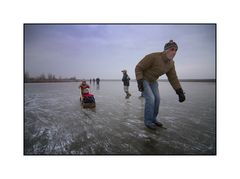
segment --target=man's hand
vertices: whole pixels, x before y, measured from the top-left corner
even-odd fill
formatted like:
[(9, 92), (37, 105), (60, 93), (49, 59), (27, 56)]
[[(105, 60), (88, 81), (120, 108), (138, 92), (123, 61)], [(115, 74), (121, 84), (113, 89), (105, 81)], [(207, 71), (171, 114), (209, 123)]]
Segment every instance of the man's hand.
[(179, 97), (179, 102), (182, 102), (186, 100), (184, 99), (186, 99), (183, 91), (182, 88), (180, 88), (176, 90), (176, 92)]
[(143, 83), (143, 79), (139, 79), (141, 80), (137, 80), (138, 86), (138, 90), (141, 92), (145, 91), (144, 90)]

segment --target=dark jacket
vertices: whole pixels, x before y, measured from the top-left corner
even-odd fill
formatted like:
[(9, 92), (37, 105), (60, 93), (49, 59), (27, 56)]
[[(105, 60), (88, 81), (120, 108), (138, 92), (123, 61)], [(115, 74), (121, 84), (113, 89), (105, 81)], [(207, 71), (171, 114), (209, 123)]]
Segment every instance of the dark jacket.
[(129, 76), (125, 73), (124, 72), (122, 80), (124, 85), (125, 86), (129, 86), (129, 82), (130, 80)]

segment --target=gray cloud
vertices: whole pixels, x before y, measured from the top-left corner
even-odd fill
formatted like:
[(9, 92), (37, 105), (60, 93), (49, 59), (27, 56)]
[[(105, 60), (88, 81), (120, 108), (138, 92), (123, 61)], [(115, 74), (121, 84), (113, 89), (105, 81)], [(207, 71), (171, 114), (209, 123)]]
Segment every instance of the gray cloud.
[(25, 25), (25, 71), (29, 72), (31, 76), (37, 76), (43, 73), (52, 73), (58, 76), (66, 77), (75, 76), (78, 78), (92, 78), (98, 76), (101, 78), (114, 79), (119, 79), (122, 75), (120, 71), (123, 68), (127, 68), (131, 77), (134, 78), (134, 70), (135, 66), (146, 54), (158, 51), (162, 51), (164, 44), (171, 39), (175, 40), (179, 46), (178, 54), (175, 58), (179, 78), (215, 78), (215, 25)]

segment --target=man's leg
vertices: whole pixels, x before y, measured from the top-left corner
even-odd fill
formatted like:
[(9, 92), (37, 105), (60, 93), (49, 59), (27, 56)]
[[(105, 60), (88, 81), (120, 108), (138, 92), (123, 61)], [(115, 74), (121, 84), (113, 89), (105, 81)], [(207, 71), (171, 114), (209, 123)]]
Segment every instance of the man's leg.
[(124, 92), (126, 93), (126, 97), (124, 98), (128, 99), (131, 95), (129, 95), (128, 89), (129, 87), (128, 86), (124, 86)]
[(155, 82), (151, 84), (151, 87), (153, 94), (155, 98), (154, 105), (154, 109), (153, 120), (152, 122), (158, 126), (161, 127), (164, 125), (158, 121), (157, 120), (157, 116), (159, 112), (160, 100), (160, 95), (158, 86), (158, 82)]
[(131, 95), (129, 92), (129, 86), (127, 86), (127, 96), (130, 97)]
[(150, 85), (154, 96), (155, 101), (154, 99), (154, 107), (153, 122), (154, 122), (158, 114), (159, 110), (160, 100), (160, 96), (158, 87), (158, 83), (156, 82), (155, 82)]
[(144, 87), (144, 91), (143, 94), (144, 92), (145, 103), (144, 118), (144, 122), (147, 127), (149, 126), (153, 126), (154, 129), (154, 126), (152, 122), (153, 122), (154, 110), (155, 101), (154, 98), (154, 93), (153, 95), (152, 89), (149, 82), (145, 80), (143, 82)]

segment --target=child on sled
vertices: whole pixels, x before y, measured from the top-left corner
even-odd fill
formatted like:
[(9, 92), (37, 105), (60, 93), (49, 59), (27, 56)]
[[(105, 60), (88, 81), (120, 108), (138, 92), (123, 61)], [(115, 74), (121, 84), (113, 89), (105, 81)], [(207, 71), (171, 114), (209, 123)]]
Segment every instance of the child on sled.
[(90, 108), (95, 107), (95, 99), (93, 94), (89, 93), (89, 90), (90, 86), (85, 82), (87, 81), (82, 81), (82, 83), (79, 87), (81, 90), (81, 94), (80, 101), (82, 102), (83, 106), (83, 107)]

